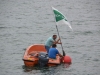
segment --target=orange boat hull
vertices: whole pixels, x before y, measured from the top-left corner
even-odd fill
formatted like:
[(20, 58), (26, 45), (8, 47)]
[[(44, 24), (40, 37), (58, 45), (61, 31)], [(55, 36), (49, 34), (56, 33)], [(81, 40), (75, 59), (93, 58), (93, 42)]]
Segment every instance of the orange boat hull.
[[(38, 57), (38, 53), (43, 52), (47, 52), (44, 45), (42, 44), (36, 44), (29, 46), (26, 50), (24, 54), (23, 59), (25, 66), (32, 67), (36, 65), (38, 65), (39, 58)], [(51, 66), (55, 66), (61, 64), (61, 58), (58, 56), (56, 56), (56, 59), (49, 59), (48, 64), (46, 65)]]

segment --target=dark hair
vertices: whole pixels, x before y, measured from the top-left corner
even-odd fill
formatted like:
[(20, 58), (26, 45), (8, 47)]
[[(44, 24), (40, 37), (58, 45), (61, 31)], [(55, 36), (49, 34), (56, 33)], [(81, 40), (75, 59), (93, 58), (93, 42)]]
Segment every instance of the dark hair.
[(58, 35), (53, 35), (53, 37), (57, 36)]
[(58, 45), (55, 44), (53, 44), (52, 47), (54, 48)]

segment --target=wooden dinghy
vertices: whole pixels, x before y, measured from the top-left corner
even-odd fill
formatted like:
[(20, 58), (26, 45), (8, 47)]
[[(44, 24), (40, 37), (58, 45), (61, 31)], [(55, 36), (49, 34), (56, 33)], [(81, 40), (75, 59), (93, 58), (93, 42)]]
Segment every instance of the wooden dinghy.
[[(45, 54), (47, 55), (47, 52), (44, 45), (42, 44), (36, 44), (29, 46), (26, 50), (24, 54), (23, 59), (25, 66), (33, 67), (34, 66), (39, 64), (39, 59), (40, 61), (39, 56), (39, 54)], [(47, 66), (55, 66), (61, 64), (61, 60), (60, 56), (56, 56), (56, 59), (45, 58), (48, 59)], [(42, 56), (43, 55), (41, 55), (41, 56)]]

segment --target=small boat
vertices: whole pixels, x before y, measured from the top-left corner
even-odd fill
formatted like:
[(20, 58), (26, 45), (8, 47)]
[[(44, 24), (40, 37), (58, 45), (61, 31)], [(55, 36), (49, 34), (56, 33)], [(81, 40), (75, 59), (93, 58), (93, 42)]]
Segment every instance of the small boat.
[[(42, 57), (43, 64), (46, 60), (47, 66), (55, 66), (61, 64), (61, 57), (57, 55), (56, 58), (57, 59), (53, 59), (49, 58), (46, 50), (44, 45), (42, 44), (36, 44), (29, 46), (26, 50), (24, 54), (23, 59), (25, 66), (32, 67), (39, 64), (39, 62), (41, 59)], [(41, 62), (40, 61), (40, 63), (41, 63)]]

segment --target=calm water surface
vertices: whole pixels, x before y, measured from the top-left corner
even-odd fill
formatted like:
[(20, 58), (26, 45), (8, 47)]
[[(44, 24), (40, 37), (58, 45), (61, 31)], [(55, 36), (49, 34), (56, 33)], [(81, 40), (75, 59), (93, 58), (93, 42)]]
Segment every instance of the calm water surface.
[[(100, 0), (0, 0), (0, 75), (100, 75)], [(72, 59), (72, 64), (69, 68), (65, 68), (62, 64), (56, 67), (52, 67), (45, 69), (39, 69), (33, 68), (33, 70), (28, 72), (25, 72), (23, 68), (23, 63), (22, 58), (26, 48), (31, 45), (34, 44), (38, 43), (43, 45), (46, 39), (54, 34), (57, 34), (53, 14), (51, 7), (52, 6), (54, 7), (63, 13), (71, 24), (73, 29), (73, 31), (70, 30), (68, 26), (64, 25), (60, 25), (58, 26), (63, 45), (65, 51), (67, 55), (69, 55)], [(62, 46), (58, 45), (58, 50), (62, 53), (61, 47)]]

